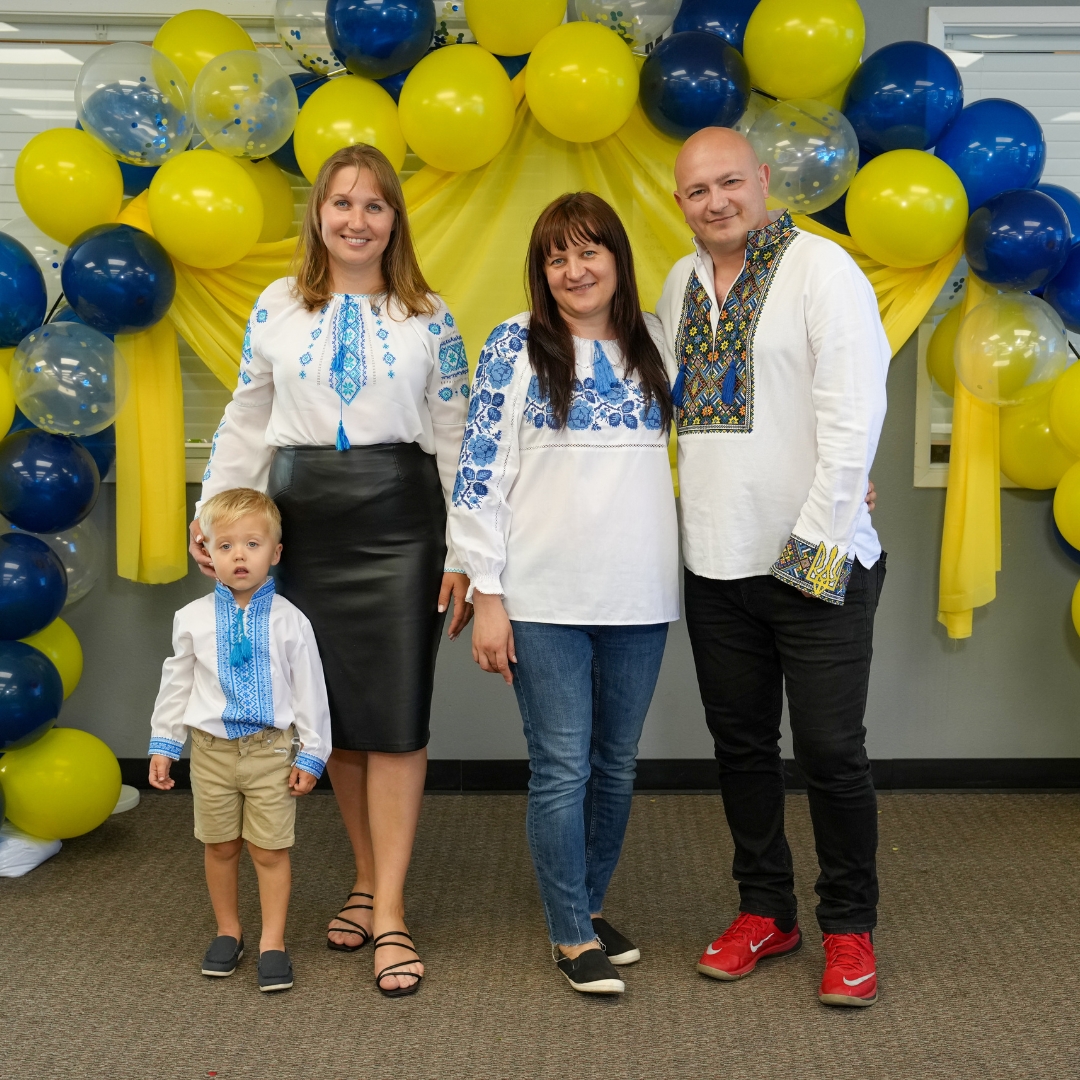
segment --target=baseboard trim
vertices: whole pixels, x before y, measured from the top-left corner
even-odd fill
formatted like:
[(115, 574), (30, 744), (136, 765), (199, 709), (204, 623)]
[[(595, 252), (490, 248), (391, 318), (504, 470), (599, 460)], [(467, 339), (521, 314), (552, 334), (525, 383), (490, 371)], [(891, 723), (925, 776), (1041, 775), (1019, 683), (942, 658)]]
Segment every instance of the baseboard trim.
[[(870, 762), (877, 790), (968, 791), (1070, 791), (1080, 789), (1080, 758), (946, 759), (881, 759)], [(429, 792), (464, 793), (526, 791), (530, 773), (527, 760), (432, 759), (428, 764), (426, 788)], [(717, 765), (712, 759), (642, 759), (638, 761), (635, 791), (709, 791), (718, 789)], [(142, 789), (148, 788), (146, 758), (120, 758), (123, 782)], [(806, 790), (805, 778), (794, 761), (784, 760), (785, 778), (789, 791)], [(188, 760), (176, 761), (171, 772), (178, 789), (190, 789)], [(324, 774), (316, 788), (330, 788), (328, 777)]]

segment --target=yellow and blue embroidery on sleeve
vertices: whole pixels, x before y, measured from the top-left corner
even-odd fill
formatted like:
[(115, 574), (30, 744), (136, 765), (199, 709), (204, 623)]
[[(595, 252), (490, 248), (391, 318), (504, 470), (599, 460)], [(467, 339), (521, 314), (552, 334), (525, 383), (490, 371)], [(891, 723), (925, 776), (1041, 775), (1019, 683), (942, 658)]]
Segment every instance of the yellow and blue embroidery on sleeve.
[(839, 606), (843, 605), (847, 586), (853, 566), (853, 556), (839, 551), (835, 545), (831, 550), (822, 542), (814, 544), (792, 534), (771, 570), (773, 576), (797, 589), (806, 595)]

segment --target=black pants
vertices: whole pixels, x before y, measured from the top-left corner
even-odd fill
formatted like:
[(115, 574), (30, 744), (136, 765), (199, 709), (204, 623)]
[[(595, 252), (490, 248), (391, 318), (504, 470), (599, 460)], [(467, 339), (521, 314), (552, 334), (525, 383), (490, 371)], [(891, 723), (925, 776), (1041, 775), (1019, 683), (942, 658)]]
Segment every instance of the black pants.
[(819, 867), (817, 920), (824, 933), (868, 932), (875, 926), (878, 889), (876, 870), (877, 824), (876, 798), (865, 748), (864, 716), (871, 659), (874, 616), (885, 574), (885, 554), (870, 571), (855, 561), (842, 607), (811, 598), (769, 575), (723, 581), (685, 573), (685, 608), (701, 696), (714, 742), (725, 812), (735, 845), (733, 876), (739, 882), (741, 911), (786, 920), (796, 916), (792, 860), (784, 829), (785, 787), (779, 745), (783, 690), (786, 683), (795, 759), (806, 778)]

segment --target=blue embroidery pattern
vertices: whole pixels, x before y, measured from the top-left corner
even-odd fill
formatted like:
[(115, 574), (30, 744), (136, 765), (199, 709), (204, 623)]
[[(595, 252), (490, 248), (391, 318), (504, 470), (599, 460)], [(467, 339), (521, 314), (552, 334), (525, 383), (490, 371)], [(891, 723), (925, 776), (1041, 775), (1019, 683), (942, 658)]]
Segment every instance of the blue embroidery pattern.
[(231, 663), (233, 647), (239, 643), (236, 625), (236, 614), (239, 609), (230, 591), (219, 582), (215, 589), (215, 617), (218, 677), (226, 702), (222, 718), (229, 739), (257, 733), (264, 728), (274, 726), (274, 713), (270, 651), (269, 619), (275, 590), (274, 581), (271, 577), (252, 596), (243, 615), (246, 625), (246, 635), (251, 641), (252, 656), (236, 666)]
[(452, 328), (455, 324), (454, 318), (448, 310), (444, 317), (444, 322), (446, 326)]
[(853, 566), (853, 556), (840, 553), (835, 545), (830, 552), (822, 541), (816, 545), (792, 534), (778, 559), (771, 569), (772, 575), (807, 595), (838, 606), (843, 606), (847, 586)]
[(512, 382), (515, 362), (527, 342), (528, 330), (517, 323), (504, 323), (493, 330), (480, 354), (459, 463), (452, 499), (453, 504), (477, 511), (489, 493), (488, 483), (493, 475), (489, 466), (495, 461), (503, 435), (501, 426), (506, 396), (501, 391)]
[(440, 335), (442, 331), (442, 327), (437, 323), (429, 323), (428, 328), (429, 332), (436, 336)]
[(468, 368), (463, 339), (459, 336), (455, 336), (442, 342), (439, 349), (440, 374), (443, 379), (450, 379), (463, 374), (467, 374)]
[(344, 404), (351, 404), (357, 394), (368, 382), (364, 321), (359, 301), (355, 296), (344, 294), (333, 328), (334, 335), (329, 380), (329, 384), (338, 394)]
[(320, 317), (319, 322), (312, 331), (310, 337), (308, 350), (303, 353), (299, 358), (299, 362), (301, 369), (298, 374), (300, 379), (307, 379), (307, 373), (305, 368), (312, 363), (313, 359), (312, 351), (314, 344), (322, 334), (322, 326), (330, 303), (326, 303), (320, 310)]
[(179, 760), (183, 747), (183, 743), (163, 737), (151, 738), (148, 751), (149, 755), (162, 755), (170, 758), (173, 760)]
[(390, 369), (387, 374), (392, 379), (396, 376), (393, 367), (397, 359), (389, 350), (388, 338), (390, 333), (383, 325), (381, 316), (382, 312), (379, 305), (372, 303), (372, 313), (375, 318), (377, 328), (376, 335), (382, 343), (383, 355), (382, 359)]
[(753, 427), (753, 341), (756, 324), (782, 256), (798, 234), (787, 211), (775, 222), (748, 235), (745, 267), (730, 290), (719, 317), (714, 341), (710, 321), (712, 302), (694, 271), (687, 283), (676, 347), (684, 380), (683, 399), (677, 411), (677, 433), (751, 432)]
[[(584, 381), (574, 379), (572, 397), (566, 425), (569, 430), (578, 431), (623, 427), (634, 431), (640, 425), (649, 430), (660, 430), (661, 416), (658, 404), (652, 401), (646, 409), (644, 394), (633, 380), (618, 380), (606, 395), (602, 395), (596, 390), (593, 378), (587, 376)], [(530, 380), (525, 401), (524, 416), (525, 423), (537, 428), (559, 429), (549, 400), (541, 397), (538, 378), (534, 375)]]
[(268, 310), (263, 308), (259, 308), (256, 314), (257, 322), (261, 324), (266, 322), (268, 317)]
[(294, 766), (318, 778), (321, 777), (324, 767), (324, 762), (310, 753), (300, 752), (297, 756), (294, 762)]
[(449, 402), (453, 397), (454, 391), (448, 387), (444, 387), (439, 391), (438, 396), (445, 402)]

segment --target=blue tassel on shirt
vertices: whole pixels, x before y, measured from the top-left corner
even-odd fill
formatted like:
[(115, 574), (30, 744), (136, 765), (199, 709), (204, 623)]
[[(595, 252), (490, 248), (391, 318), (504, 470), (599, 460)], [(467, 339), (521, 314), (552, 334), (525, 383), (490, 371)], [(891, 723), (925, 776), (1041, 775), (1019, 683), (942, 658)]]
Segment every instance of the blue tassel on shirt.
[(684, 366), (680, 365), (671, 393), (673, 405), (676, 409), (681, 408), (683, 401), (685, 378), (685, 371)]
[(722, 382), (721, 391), (721, 400), (726, 405), (731, 405), (734, 401), (736, 386), (736, 374), (734, 357), (729, 362)]
[(253, 652), (251, 642), (246, 632), (244, 618), (244, 609), (238, 607), (234, 619), (234, 639), (231, 643), (230, 654), (230, 665), (237, 668), (252, 658)]
[(593, 370), (593, 378), (596, 391), (602, 396), (607, 395), (618, 383), (610, 363), (599, 341), (594, 341)]
[(342, 421), (340, 419), (337, 430), (336, 443), (336, 449), (341, 452), (351, 449), (351, 444), (346, 434)]

